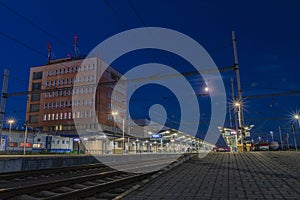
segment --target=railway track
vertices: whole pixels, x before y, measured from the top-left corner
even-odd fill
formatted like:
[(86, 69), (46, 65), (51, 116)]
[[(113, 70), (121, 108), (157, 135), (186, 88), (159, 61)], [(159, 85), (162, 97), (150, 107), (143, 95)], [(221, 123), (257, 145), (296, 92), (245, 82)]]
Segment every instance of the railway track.
[[(32, 171), (25, 172), (22, 176), (24, 180), (17, 183), (11, 184), (0, 184), (0, 199), (20, 199), (24, 200), (51, 199), (112, 199), (126, 191), (139, 181), (144, 180), (151, 176), (155, 176), (154, 173), (162, 173), (163, 170), (156, 171), (148, 173), (134, 173), (115, 170), (102, 164), (93, 164), (91, 165), (44, 170)], [(12, 178), (16, 176), (20, 173), (9, 173), (7, 174), (0, 174), (0, 180), (2, 177), (7, 179), (7, 181), (16, 179)], [(149, 163), (143, 163), (148, 167), (154, 165), (159, 165), (158, 161), (155, 161), (154, 164), (149, 161)], [(172, 162), (167, 168), (169, 168), (176, 163), (180, 162), (186, 155), (177, 160), (176, 162)], [(59, 179), (57, 176), (51, 178), (52, 173), (61, 176)], [(37, 177), (32, 182), (30, 176), (31, 177)], [(39, 177), (44, 177), (39, 182)]]

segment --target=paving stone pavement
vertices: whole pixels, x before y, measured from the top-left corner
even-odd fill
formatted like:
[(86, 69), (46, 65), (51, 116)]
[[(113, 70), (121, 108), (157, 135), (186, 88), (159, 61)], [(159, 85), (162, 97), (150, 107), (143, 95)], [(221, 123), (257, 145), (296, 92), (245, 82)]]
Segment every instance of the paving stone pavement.
[(125, 197), (124, 199), (214, 199), (229, 199), (291, 199), (300, 200), (300, 152), (248, 152), (246, 153), (209, 153), (206, 157), (201, 159), (197, 157), (190, 160), (166, 173)]

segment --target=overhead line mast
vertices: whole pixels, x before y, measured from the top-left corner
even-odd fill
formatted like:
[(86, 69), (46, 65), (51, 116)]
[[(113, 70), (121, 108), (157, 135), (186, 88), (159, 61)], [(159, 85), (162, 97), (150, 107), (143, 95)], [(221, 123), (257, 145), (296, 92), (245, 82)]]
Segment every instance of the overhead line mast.
[(244, 121), (243, 106), (243, 102), (241, 84), (239, 70), (238, 58), (237, 51), (236, 42), (235, 33), (233, 30), (232, 33), (233, 50), (234, 56), (234, 66), (235, 66), (234, 70), (236, 74), (237, 87), (238, 91), (237, 90), (238, 95), (238, 99), (234, 99), (237, 100), (239, 105), (240, 105), (238, 109), (239, 109), (239, 111), (240, 117), (239, 115), (241, 134), (242, 138), (241, 138), (244, 152), (245, 151), (247, 151), (246, 146), (246, 136), (244, 128)]

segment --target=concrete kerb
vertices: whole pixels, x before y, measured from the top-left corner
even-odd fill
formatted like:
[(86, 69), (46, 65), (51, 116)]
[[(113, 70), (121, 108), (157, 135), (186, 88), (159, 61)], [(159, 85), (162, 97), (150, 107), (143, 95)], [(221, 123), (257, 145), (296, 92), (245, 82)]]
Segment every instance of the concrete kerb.
[(124, 192), (112, 199), (114, 200), (118, 200), (123, 198), (136, 190), (137, 190), (145, 185), (150, 182), (156, 179), (160, 176), (174, 168), (179, 166), (188, 160), (197, 155), (198, 154), (184, 154), (175, 161), (162, 169), (158, 171), (158, 172), (146, 179), (142, 180), (138, 183), (133, 186)]

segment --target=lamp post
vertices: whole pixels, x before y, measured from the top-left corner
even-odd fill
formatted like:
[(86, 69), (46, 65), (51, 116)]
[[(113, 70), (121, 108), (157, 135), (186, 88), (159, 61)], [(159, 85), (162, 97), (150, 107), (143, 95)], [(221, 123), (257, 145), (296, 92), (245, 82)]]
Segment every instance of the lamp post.
[[(113, 121), (114, 120), (113, 128), (114, 126), (114, 131), (113, 146), (113, 154), (115, 154), (115, 140), (116, 132), (115, 121), (115, 117), (114, 117)], [(118, 115), (118, 112), (117, 111), (113, 111), (111, 114), (114, 116), (116, 116)]]
[(123, 117), (122, 122), (122, 130), (123, 144), (123, 153), (125, 153), (125, 127), (123, 126), (125, 126), (124, 122), (125, 124), (124, 120), (125, 121)]
[(297, 114), (295, 114), (294, 117), (294, 119), (298, 121), (298, 125), (300, 128), (300, 116)]
[(238, 117), (239, 127), (241, 127), (241, 104), (237, 102), (234, 104), (237, 108), (238, 110)]
[(25, 131), (24, 135), (23, 150), (23, 155), (27, 154), (26, 153), (26, 145), (27, 139), (28, 125), (28, 121), (26, 121), (25, 124)]
[[(14, 119), (8, 119), (8, 121), (7, 121), (9, 125), (9, 136), (12, 138), (11, 132), (12, 124), (16, 122), (15, 121)], [(11, 140), (10, 142), (12, 142)], [(14, 148), (14, 147), (13, 146), (13, 148)]]
[(243, 151), (247, 151), (246, 146), (246, 137), (243, 123), (242, 118), (242, 106), (240, 102), (236, 102), (235, 101), (234, 106), (237, 107), (238, 111), (238, 119), (241, 135), (241, 143), (243, 146)]
[[(294, 119), (298, 121), (298, 125), (300, 128), (300, 118), (298, 114), (295, 114), (294, 117)], [(294, 131), (294, 139), (295, 149), (297, 152), (297, 143), (296, 138), (296, 134)]]

